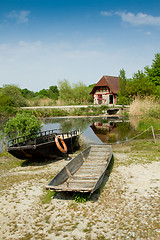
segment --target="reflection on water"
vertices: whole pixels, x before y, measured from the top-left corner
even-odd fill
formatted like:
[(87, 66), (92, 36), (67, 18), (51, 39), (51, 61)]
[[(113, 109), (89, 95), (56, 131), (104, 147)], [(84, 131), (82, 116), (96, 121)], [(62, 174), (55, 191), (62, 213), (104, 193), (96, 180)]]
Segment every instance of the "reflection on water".
[[(49, 118), (44, 120), (44, 125), (43, 123), (42, 131), (44, 130), (48, 130), (57, 129), (57, 132), (68, 132), (72, 130), (76, 130), (80, 129), (82, 133), (82, 137), (85, 141), (85, 142), (89, 144), (92, 143), (98, 144), (105, 143), (113, 143), (121, 141), (124, 141), (133, 137), (137, 135), (138, 134), (137, 130), (136, 130), (139, 123), (136, 118), (132, 118), (131, 121), (125, 120), (121, 118), (115, 116), (114, 118), (108, 117), (69, 117)], [(6, 141), (0, 141), (0, 153), (5, 146), (4, 142)], [(3, 132), (3, 128), (5, 124), (5, 122), (0, 122), (0, 133)], [(145, 136), (141, 137), (141, 138), (146, 137)]]
[(136, 133), (134, 128), (131, 125), (129, 121), (126, 121), (117, 117), (113, 118), (105, 117), (79, 117), (77, 118), (52, 118), (46, 119), (43, 128), (43, 130), (55, 129), (59, 129), (58, 131), (68, 132), (69, 131), (79, 129), (81, 130), (83, 138), (89, 143), (97, 143), (95, 144), (104, 143), (111, 143), (119, 141), (125, 140), (131, 137)]

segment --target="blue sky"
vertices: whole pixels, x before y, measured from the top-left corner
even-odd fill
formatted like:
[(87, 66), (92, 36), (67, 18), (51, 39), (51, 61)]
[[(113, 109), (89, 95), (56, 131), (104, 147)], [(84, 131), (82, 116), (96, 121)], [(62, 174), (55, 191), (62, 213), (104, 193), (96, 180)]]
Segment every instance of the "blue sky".
[(0, 88), (5, 84), (15, 84), (22, 88), (27, 88), (34, 91), (38, 91), (44, 88), (46, 89), (53, 85), (57, 85), (60, 80), (66, 79), (72, 84), (82, 82), (87, 85), (95, 83), (104, 75), (118, 76), (120, 69), (124, 68), (126, 72), (127, 77), (132, 77), (133, 74), (139, 70), (143, 70), (146, 65), (151, 65), (156, 53), (160, 52), (160, 0), (154, 0), (150, 1), (144, 0), (81, 0), (0, 0)]

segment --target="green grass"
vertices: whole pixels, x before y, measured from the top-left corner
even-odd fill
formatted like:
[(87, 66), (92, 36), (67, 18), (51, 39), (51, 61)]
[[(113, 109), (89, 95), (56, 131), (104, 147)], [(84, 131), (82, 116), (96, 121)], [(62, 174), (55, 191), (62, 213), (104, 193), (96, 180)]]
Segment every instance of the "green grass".
[(3, 171), (3, 173), (17, 167), (22, 166), (20, 165), (24, 162), (23, 161), (13, 157), (8, 153), (4, 152), (6, 153), (0, 153), (0, 173), (2, 173)]
[(113, 146), (113, 154), (114, 156), (114, 152), (120, 153), (124, 154), (123, 153), (127, 154), (125, 159), (123, 160), (115, 159), (115, 164), (118, 165), (123, 165), (127, 166), (133, 164), (146, 164), (151, 163), (154, 161), (159, 161), (160, 157), (160, 140), (158, 139), (157, 138), (156, 143), (152, 140), (140, 139), (142, 140), (136, 140), (128, 142), (124, 144), (118, 144)]
[(87, 202), (89, 198), (88, 194), (84, 193), (78, 192), (74, 194), (74, 199), (76, 203), (83, 203)]
[(55, 196), (56, 192), (48, 190), (47, 191), (46, 190), (44, 194), (41, 198), (41, 202), (44, 204), (47, 204), (51, 202), (51, 199)]
[(153, 127), (155, 131), (159, 131), (160, 133), (160, 119), (151, 118), (147, 118), (146, 117), (142, 118), (139, 122), (137, 130), (139, 131), (143, 131), (147, 129), (151, 126), (153, 126)]

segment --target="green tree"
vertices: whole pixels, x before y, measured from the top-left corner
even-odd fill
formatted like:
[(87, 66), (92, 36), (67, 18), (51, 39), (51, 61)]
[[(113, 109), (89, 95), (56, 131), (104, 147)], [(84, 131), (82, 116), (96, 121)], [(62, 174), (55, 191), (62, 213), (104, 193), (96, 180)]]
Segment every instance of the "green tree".
[(6, 124), (4, 129), (4, 133), (5, 133), (7, 137), (12, 138), (14, 138), (29, 135), (29, 134), (34, 136), (34, 134), (41, 130), (41, 121), (34, 116), (30, 113), (23, 112), (21, 113), (17, 113), (15, 117), (9, 119), (9, 120)]
[(120, 70), (119, 79), (120, 89), (118, 95), (118, 103), (121, 104), (128, 104), (128, 96), (126, 88), (127, 88), (127, 81), (126, 74), (124, 69), (122, 69)]
[(7, 84), (5, 85), (4, 85), (2, 89), (1, 88), (0, 93), (4, 95), (5, 96), (9, 97), (14, 104), (14, 107), (20, 107), (27, 106), (27, 104), (26, 100), (23, 96), (21, 91), (20, 88), (16, 87), (18, 86), (12, 85)]
[(147, 67), (149, 66), (145, 67), (145, 71), (150, 81), (153, 82), (156, 86), (160, 85), (160, 53), (156, 53), (158, 54), (155, 54), (155, 59), (153, 59), (152, 63), (151, 68)]
[(21, 89), (22, 95), (26, 98), (28, 99), (36, 97), (36, 94), (32, 91), (31, 91), (26, 88), (25, 89)]
[(145, 96), (154, 94), (154, 85), (149, 79), (143, 71), (138, 71), (138, 72), (133, 74), (133, 76), (132, 80), (128, 85), (128, 94), (131, 96)]
[(71, 86), (68, 80), (64, 79), (65, 80), (59, 81), (59, 96), (60, 100), (61, 100), (67, 103), (71, 103), (73, 98), (73, 91)]
[(57, 86), (50, 86), (48, 92), (48, 97), (54, 100), (58, 100), (59, 95), (59, 91)]
[(0, 112), (1, 112), (5, 113), (3, 112), (11, 113), (12, 112), (14, 107), (14, 103), (11, 98), (1, 93), (0, 94)]
[(44, 97), (48, 97), (48, 90), (44, 89), (43, 89), (39, 91), (38, 95), (42, 95)]
[(90, 88), (86, 86), (86, 85), (81, 82), (80, 82), (76, 84), (74, 84), (73, 93), (74, 102), (78, 104), (80, 104), (92, 102), (92, 96), (90, 94)]

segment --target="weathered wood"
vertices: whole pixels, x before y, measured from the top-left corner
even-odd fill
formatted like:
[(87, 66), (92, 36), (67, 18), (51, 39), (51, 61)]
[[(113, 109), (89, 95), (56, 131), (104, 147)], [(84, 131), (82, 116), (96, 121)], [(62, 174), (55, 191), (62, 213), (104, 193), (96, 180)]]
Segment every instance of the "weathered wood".
[(156, 139), (154, 131), (153, 126), (151, 126), (152, 130), (153, 137), (154, 139), (155, 144), (156, 143)]
[(81, 153), (79, 154), (66, 165), (51, 181), (46, 187), (47, 189), (51, 189), (57, 191), (71, 191), (88, 192), (92, 193), (93, 192), (99, 187), (102, 182), (103, 178), (112, 156), (112, 151), (111, 146), (107, 145), (93, 145), (85, 150)]
[(40, 159), (55, 158), (60, 156), (64, 156), (64, 153), (60, 150), (59, 149), (56, 144), (55, 139), (56, 136), (60, 136), (64, 141), (66, 145), (68, 150), (67, 153), (70, 153), (78, 148), (79, 148), (79, 142), (78, 140), (80, 135), (80, 131), (78, 130), (66, 133), (56, 133), (56, 130), (47, 130), (49, 131), (44, 131), (37, 134), (36, 138), (33, 140), (31, 135), (16, 138), (8, 141), (8, 146), (7, 151), (14, 156), (20, 159), (33, 159), (31, 160), (37, 159), (35, 160)]
[(68, 166), (65, 167), (68, 177), (72, 177), (72, 176), (70, 172), (67, 167)]

